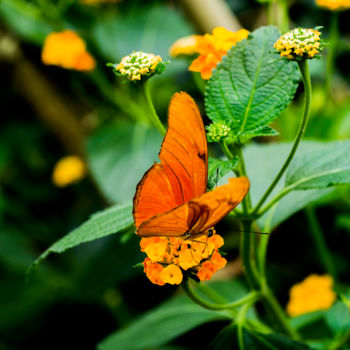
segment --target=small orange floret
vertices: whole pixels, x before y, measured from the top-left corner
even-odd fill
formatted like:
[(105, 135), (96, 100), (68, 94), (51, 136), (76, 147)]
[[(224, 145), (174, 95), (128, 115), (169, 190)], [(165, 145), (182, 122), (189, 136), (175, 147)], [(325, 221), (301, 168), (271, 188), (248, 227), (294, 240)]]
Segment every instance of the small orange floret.
[(161, 286), (165, 284), (161, 277), (161, 274), (163, 270), (163, 266), (157, 263), (152, 263), (151, 259), (147, 258), (146, 258), (144, 262), (144, 271), (146, 274), (149, 280), (154, 284), (160, 285)]
[(245, 29), (241, 29), (236, 32), (229, 31), (222, 27), (218, 27), (213, 30), (213, 34), (207, 34), (197, 39), (197, 45), (196, 50), (199, 54), (199, 57), (193, 61), (189, 68), (190, 71), (200, 72), (202, 78), (206, 80), (210, 78), (213, 70), (221, 60), (222, 56), (227, 54), (231, 47), (235, 45), (238, 42), (248, 37), (249, 32)]
[(212, 276), (215, 272), (216, 270), (214, 264), (210, 261), (206, 260), (208, 261), (203, 262), (201, 266), (198, 271), (197, 275), (198, 277), (201, 281), (210, 280)]
[(52, 182), (58, 187), (65, 187), (71, 184), (78, 182), (86, 176), (87, 170), (85, 163), (80, 157), (73, 155), (67, 156), (62, 158), (55, 164), (52, 175)]
[(65, 31), (51, 33), (46, 37), (42, 53), (42, 63), (49, 65), (56, 65), (68, 69), (72, 69), (84, 71), (88, 71), (94, 69), (96, 65), (96, 61), (86, 50), (86, 46), (85, 41), (81, 38), (72, 30), (63, 30)]
[(290, 299), (287, 308), (288, 314), (293, 317), (315, 311), (329, 309), (333, 304), (336, 298), (336, 295), (332, 288), (333, 286), (333, 280), (331, 276), (327, 275), (321, 276), (313, 274), (309, 276), (302, 282), (293, 286), (290, 291)]

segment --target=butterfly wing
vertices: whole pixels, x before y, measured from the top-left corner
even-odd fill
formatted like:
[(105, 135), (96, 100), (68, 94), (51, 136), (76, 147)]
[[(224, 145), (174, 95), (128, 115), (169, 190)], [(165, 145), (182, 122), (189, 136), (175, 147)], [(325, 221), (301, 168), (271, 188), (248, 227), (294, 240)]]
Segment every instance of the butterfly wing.
[(243, 177), (230, 179), (228, 184), (217, 187), (214, 191), (207, 192), (198, 197), (193, 199), (188, 202), (165, 213), (157, 215), (142, 223), (135, 233), (141, 236), (180, 236), (186, 234), (196, 235), (200, 233), (205, 233), (205, 231), (212, 227), (240, 203), (249, 190), (249, 182), (247, 178)]
[[(156, 215), (164, 213), (181, 205), (191, 199), (199, 196), (205, 192), (207, 187), (207, 161), (208, 155), (206, 137), (203, 123), (198, 109), (192, 98), (187, 93), (176, 93), (172, 99), (169, 106), (168, 121), (168, 129), (162, 144), (161, 149), (159, 154), (160, 162), (153, 165), (145, 174), (140, 182), (137, 186), (134, 198), (134, 204), (133, 213), (135, 225), (138, 228), (142, 223)], [(180, 226), (183, 230), (182, 234), (189, 228)]]

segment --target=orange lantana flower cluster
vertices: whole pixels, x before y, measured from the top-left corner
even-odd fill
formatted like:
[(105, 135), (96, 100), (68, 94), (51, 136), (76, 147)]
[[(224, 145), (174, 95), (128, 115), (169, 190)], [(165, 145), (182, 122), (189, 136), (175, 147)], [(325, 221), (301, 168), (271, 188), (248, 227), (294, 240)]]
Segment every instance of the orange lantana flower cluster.
[(96, 65), (96, 60), (87, 52), (85, 41), (81, 38), (72, 30), (63, 30), (65, 31), (51, 33), (46, 37), (42, 53), (42, 63), (49, 65), (56, 65), (67, 69), (71, 69), (83, 71), (88, 71), (94, 69)]
[(287, 311), (290, 316), (295, 317), (304, 314), (320, 310), (327, 310), (332, 306), (336, 299), (336, 294), (333, 290), (333, 280), (331, 276), (327, 275), (319, 276), (321, 275), (312, 274), (303, 281), (293, 286), (290, 291), (290, 299), (287, 307)]
[(245, 29), (241, 29), (236, 32), (230, 31), (222, 27), (217, 27), (213, 30), (213, 34), (206, 34), (196, 39), (196, 51), (200, 56), (193, 61), (189, 68), (190, 71), (200, 72), (202, 78), (206, 80), (210, 78), (213, 70), (221, 60), (222, 56), (226, 55), (229, 50), (238, 42), (248, 37), (249, 32)]
[(191, 239), (185, 239), (174, 237), (152, 237), (142, 238), (140, 244), (141, 250), (147, 254), (147, 258), (144, 261), (144, 271), (151, 282), (158, 285), (171, 284), (179, 284), (182, 282), (184, 273), (188, 273), (188, 275), (196, 276), (201, 281), (209, 280), (216, 271), (223, 268), (227, 262), (225, 258), (223, 258), (218, 250), (224, 243), (223, 238), (214, 233), (210, 238), (205, 235)]

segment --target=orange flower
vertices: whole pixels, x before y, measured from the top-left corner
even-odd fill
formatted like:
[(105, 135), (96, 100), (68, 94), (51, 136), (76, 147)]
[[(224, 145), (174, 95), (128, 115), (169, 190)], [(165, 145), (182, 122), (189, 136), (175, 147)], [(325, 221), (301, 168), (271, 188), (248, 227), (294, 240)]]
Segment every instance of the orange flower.
[(197, 44), (196, 51), (200, 54), (198, 58), (193, 61), (189, 68), (190, 71), (200, 72), (202, 78), (206, 80), (210, 78), (213, 70), (221, 60), (222, 56), (227, 54), (227, 53), (232, 46), (236, 45), (236, 43), (248, 37), (249, 32), (245, 29), (241, 29), (237, 32), (233, 32), (229, 31), (222, 27), (217, 27), (213, 30), (213, 34), (207, 34), (197, 39)]
[(333, 280), (331, 276), (327, 275), (321, 276), (313, 274), (309, 276), (302, 282), (293, 286), (290, 291), (290, 299), (287, 308), (288, 315), (295, 317), (307, 313), (320, 310), (327, 310), (332, 306), (336, 298), (336, 293), (332, 290), (333, 284)]
[(84, 40), (77, 35), (74, 31), (68, 30), (50, 33), (46, 38), (42, 52), (42, 62), (47, 65), (56, 65), (68, 69), (72, 69), (84, 71), (94, 70), (96, 63), (95, 59), (86, 51), (86, 45)]
[(181, 284), (185, 271), (189, 271), (197, 275), (202, 280), (209, 280), (216, 271), (224, 267), (226, 263), (226, 259), (222, 258), (217, 248), (221, 247), (224, 243), (222, 238), (214, 232), (213, 236), (209, 237), (203, 235), (192, 240), (175, 237), (167, 237), (163, 236), (142, 238), (140, 242), (141, 250), (148, 255), (144, 262), (145, 272), (150, 281), (155, 284), (162, 285), (166, 283), (173, 284)]
[(175, 57), (182, 55), (193, 55), (198, 52), (197, 51), (197, 45), (198, 39), (201, 37), (198, 35), (192, 35), (184, 37), (183, 37), (179, 39), (170, 47), (169, 52), (170, 56)]
[(144, 271), (149, 279), (153, 284), (156, 284), (161, 286), (165, 284), (161, 277), (161, 274), (163, 270), (163, 266), (157, 263), (152, 263), (151, 259), (147, 258), (146, 258), (144, 262)]

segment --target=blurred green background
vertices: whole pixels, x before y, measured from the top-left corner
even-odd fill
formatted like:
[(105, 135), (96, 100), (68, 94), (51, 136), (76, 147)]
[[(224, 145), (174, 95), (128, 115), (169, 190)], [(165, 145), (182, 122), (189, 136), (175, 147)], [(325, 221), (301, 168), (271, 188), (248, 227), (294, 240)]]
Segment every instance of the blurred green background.
[[(0, 145), (0, 350), (25, 349), (95, 349), (96, 344), (112, 332), (126, 325), (176, 292), (176, 288), (155, 286), (147, 281), (141, 270), (132, 267), (144, 259), (138, 248), (138, 239), (132, 231), (88, 243), (60, 255), (53, 255), (27, 280), (26, 271), (32, 262), (50, 245), (89, 218), (91, 214), (112, 204), (130, 201), (137, 183), (146, 169), (156, 160), (161, 138), (157, 131), (145, 124), (143, 104), (136, 87), (116, 79), (105, 63), (117, 61), (136, 49), (154, 53), (169, 61), (168, 50), (176, 39), (194, 33), (203, 34), (207, 23), (190, 11), (185, 1), (143, 1), (131, 0), (90, 6), (74, 0), (2, 0), (0, 4), (0, 90), (1, 112)], [(337, 48), (334, 74), (332, 78), (332, 100), (325, 105), (325, 59), (311, 61), (311, 69), (314, 92), (311, 118), (307, 133), (308, 139), (333, 140), (350, 138), (350, 33), (349, 12), (339, 13), (340, 40)], [(303, 210), (291, 217), (273, 233), (268, 258), (268, 269), (273, 288), (283, 304), (287, 301), (289, 286), (311, 273), (324, 273), (324, 268), (314, 250), (312, 238), (307, 234), (309, 222)], [(315, 204), (314, 208), (338, 272), (340, 284), (349, 284), (350, 208), (350, 190), (341, 186), (334, 195)], [(87, 43), (88, 50), (97, 60), (97, 68), (89, 74), (41, 64), (41, 50), (46, 34), (67, 28), (75, 30)], [(168, 103), (173, 93), (182, 90), (193, 96), (203, 109), (203, 97), (188, 69), (189, 62), (185, 59), (172, 59), (166, 71), (152, 80), (152, 94), (157, 111), (165, 122)], [(78, 154), (88, 162), (90, 173), (81, 183), (58, 189), (51, 181), (53, 167), (60, 158), (69, 154)], [(329, 34), (331, 13), (317, 8), (313, 0), (296, 0), (290, 2), (291, 27), (300, 26), (310, 27), (322, 25), (325, 39)], [(226, 4), (244, 28), (251, 30), (267, 23), (266, 6), (256, 1), (227, 0)], [(299, 90), (295, 100), (274, 125), (281, 136), (259, 142), (291, 141), (295, 134), (302, 105), (302, 97)], [(199, 349), (212, 340), (222, 326), (221, 321), (197, 328), (173, 341), (174, 349)], [(232, 234), (225, 245), (229, 261), (238, 257), (238, 236)], [(217, 231), (223, 232), (231, 230), (228, 222), (218, 225)], [(218, 26), (221, 20), (218, 14), (211, 13)]]

